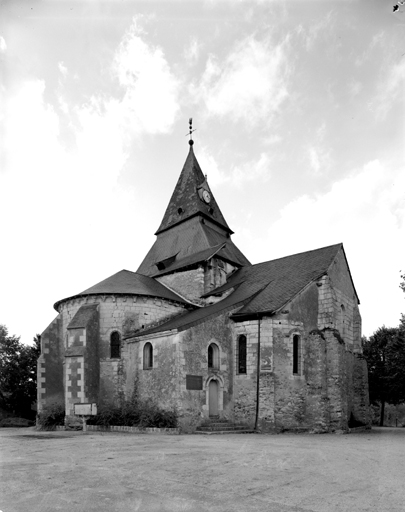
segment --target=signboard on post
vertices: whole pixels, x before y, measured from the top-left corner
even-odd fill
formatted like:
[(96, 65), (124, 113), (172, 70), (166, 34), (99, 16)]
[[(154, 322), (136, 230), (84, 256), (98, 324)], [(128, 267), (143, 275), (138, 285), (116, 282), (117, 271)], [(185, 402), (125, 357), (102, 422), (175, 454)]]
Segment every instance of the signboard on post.
[(74, 404), (74, 413), (76, 416), (80, 416), (82, 417), (83, 427), (83, 432), (87, 432), (87, 427), (86, 418), (89, 416), (96, 415), (97, 413), (97, 404), (95, 403), (81, 403), (77, 404)]
[(74, 414), (80, 416), (89, 416), (96, 415), (97, 413), (97, 404), (95, 403), (81, 403), (79, 404), (74, 404)]

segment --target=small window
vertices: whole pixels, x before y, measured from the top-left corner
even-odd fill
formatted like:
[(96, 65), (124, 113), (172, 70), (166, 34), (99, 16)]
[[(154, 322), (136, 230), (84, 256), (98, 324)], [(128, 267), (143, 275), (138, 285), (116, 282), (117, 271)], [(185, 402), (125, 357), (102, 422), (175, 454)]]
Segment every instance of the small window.
[(301, 340), (299, 335), (294, 335), (293, 338), (293, 374), (300, 375), (301, 373)]
[(145, 369), (149, 369), (153, 368), (153, 348), (152, 344), (148, 342), (144, 345), (143, 354), (143, 368)]
[(238, 337), (238, 373), (241, 374), (246, 374), (247, 372), (246, 359), (247, 361), (247, 342), (245, 334)]
[(219, 350), (218, 346), (214, 343), (213, 343), (209, 345), (208, 350), (208, 368), (215, 369), (219, 369)]
[(345, 339), (346, 335), (346, 331), (345, 312), (345, 308), (343, 304), (341, 305), (340, 318), (340, 333), (342, 338)]
[(111, 333), (110, 340), (110, 357), (113, 358), (120, 358), (120, 353), (121, 343), (120, 336), (119, 332), (115, 331)]

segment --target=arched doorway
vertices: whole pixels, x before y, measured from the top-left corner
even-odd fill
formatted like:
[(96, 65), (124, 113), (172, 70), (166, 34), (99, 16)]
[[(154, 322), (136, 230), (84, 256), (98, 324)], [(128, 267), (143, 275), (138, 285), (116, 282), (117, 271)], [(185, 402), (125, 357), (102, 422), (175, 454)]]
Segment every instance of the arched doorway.
[(209, 416), (218, 416), (218, 382), (215, 380), (211, 380), (209, 384)]

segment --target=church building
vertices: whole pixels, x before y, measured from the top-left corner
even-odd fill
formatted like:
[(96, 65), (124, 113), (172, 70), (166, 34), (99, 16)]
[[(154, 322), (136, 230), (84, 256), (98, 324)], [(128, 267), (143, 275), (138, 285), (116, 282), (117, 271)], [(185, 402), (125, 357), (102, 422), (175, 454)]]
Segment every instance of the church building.
[(345, 431), (351, 422), (368, 423), (368, 388), (366, 363), (362, 355), (359, 302), (342, 243), (252, 265), (232, 240), (233, 232), (226, 222), (197, 160), (190, 140), (189, 153), (156, 235), (156, 240), (137, 270), (122, 270), (78, 294), (57, 301), (54, 306), (57, 316), (42, 334), (38, 371), (38, 412), (55, 399), (64, 399), (67, 423), (72, 417), (76, 403), (116, 403), (124, 397), (129, 399), (134, 392), (164, 408), (177, 411), (182, 432), (193, 432), (212, 418), (239, 424), (263, 432), (290, 429), (304, 429), (312, 432)]

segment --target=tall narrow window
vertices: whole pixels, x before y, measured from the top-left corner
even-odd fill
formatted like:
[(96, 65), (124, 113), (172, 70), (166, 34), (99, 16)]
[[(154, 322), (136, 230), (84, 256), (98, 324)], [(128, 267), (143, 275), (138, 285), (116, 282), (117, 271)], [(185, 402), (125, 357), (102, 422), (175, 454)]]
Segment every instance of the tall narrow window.
[(246, 336), (244, 335), (240, 335), (238, 339), (238, 373), (241, 374), (246, 374), (247, 372), (246, 362), (247, 356), (247, 343)]
[(340, 333), (342, 338), (345, 339), (346, 334), (345, 315), (345, 308), (343, 304), (341, 305), (340, 318)]
[(145, 369), (149, 369), (153, 368), (153, 348), (151, 343), (147, 342), (144, 346), (143, 353), (143, 368)]
[(219, 369), (219, 350), (218, 346), (214, 343), (213, 343), (209, 345), (208, 350), (208, 368), (217, 369)]
[(113, 358), (120, 358), (121, 346), (120, 334), (116, 331), (115, 331), (111, 333), (110, 340), (110, 357)]
[(297, 375), (301, 374), (301, 340), (299, 335), (294, 335), (293, 338), (293, 374), (297, 374)]

